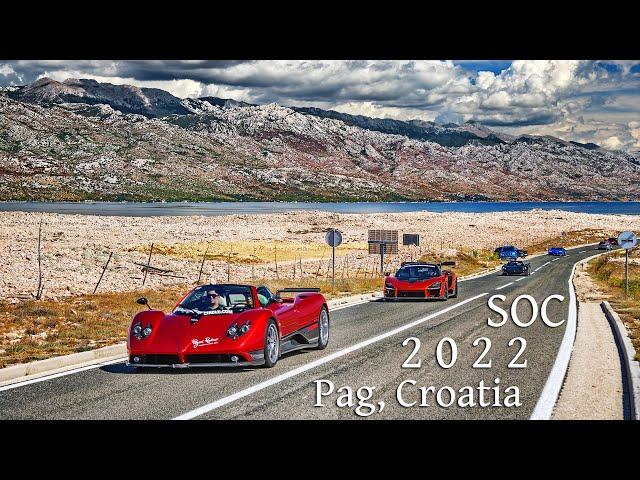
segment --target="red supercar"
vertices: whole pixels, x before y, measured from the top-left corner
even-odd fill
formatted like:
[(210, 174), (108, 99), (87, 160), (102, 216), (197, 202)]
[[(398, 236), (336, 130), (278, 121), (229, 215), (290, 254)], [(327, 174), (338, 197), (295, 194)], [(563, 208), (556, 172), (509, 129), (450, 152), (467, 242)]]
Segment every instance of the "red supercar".
[[(129, 358), (128, 365), (136, 367), (169, 367), (178, 368), (264, 365), (268, 367), (274, 366), (282, 354), (302, 348), (324, 349), (329, 343), (329, 316), (327, 304), (319, 289), (284, 289), (272, 294), (267, 287), (229, 284), (198, 286), (187, 293), (176, 305), (170, 314), (151, 309), (144, 297), (137, 301), (150, 309), (136, 314), (131, 324), (127, 344)], [(282, 297), (280, 293), (295, 293), (294, 297)]]
[(386, 274), (384, 286), (384, 299), (388, 300), (407, 299), (427, 299), (432, 298), (444, 300), (457, 297), (458, 293), (457, 275), (452, 270), (443, 270), (441, 266), (455, 266), (455, 262), (430, 263), (426, 262), (403, 262), (394, 277)]

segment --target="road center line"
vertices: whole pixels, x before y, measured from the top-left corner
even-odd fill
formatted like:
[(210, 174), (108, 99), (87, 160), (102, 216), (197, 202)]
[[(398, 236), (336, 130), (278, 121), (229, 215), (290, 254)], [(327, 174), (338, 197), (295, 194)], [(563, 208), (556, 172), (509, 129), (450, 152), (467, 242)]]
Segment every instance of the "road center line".
[(526, 277), (522, 277), (516, 280), (514, 281), (518, 282), (523, 280), (527, 278)]
[(584, 253), (587, 251), (585, 250), (581, 251), (577, 253)]
[(515, 282), (511, 281), (513, 282), (510, 282), (506, 284), (496, 288), (496, 290), (500, 290), (509, 286), (513, 284)]
[(456, 308), (478, 299), (489, 294), (487, 293), (482, 293), (419, 319), (341, 350), (277, 376), (273, 378), (257, 384), (233, 394), (178, 416), (173, 420), (189, 420), (219, 408), (271, 386), (279, 383), (353, 352), (412, 328), (436, 317), (449, 312)]

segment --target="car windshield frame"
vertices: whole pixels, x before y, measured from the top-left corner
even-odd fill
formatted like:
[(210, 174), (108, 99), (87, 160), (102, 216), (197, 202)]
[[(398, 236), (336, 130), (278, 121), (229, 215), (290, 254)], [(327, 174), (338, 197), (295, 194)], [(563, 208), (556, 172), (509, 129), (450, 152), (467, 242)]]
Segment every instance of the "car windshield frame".
[[(173, 313), (184, 314), (194, 313), (201, 314), (210, 312), (215, 313), (227, 313), (247, 310), (257, 308), (253, 294), (253, 290), (250, 286), (242, 285), (221, 284), (217, 285), (202, 285), (195, 288), (174, 308)], [(220, 295), (220, 302), (217, 308), (212, 308), (211, 303), (207, 298), (212, 290)]]
[[(442, 275), (440, 268), (436, 265), (430, 264), (423, 265), (409, 265), (399, 268), (395, 274), (395, 278), (399, 280), (427, 280), (438, 277)], [(429, 270), (433, 272), (433, 274), (427, 275), (415, 275), (418, 271), (418, 269), (422, 269), (425, 271)], [(410, 275), (404, 275), (405, 271), (414, 273), (414, 275), (408, 274)]]

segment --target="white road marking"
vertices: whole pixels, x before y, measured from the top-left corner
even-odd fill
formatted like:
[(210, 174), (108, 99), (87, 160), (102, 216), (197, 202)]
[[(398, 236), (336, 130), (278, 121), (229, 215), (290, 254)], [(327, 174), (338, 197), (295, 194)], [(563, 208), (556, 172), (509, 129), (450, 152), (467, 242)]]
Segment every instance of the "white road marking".
[(126, 356), (106, 362), (102, 362), (83, 367), (73, 369), (49, 375), (39, 377), (19, 382), (10, 384), (0, 387), (0, 392), (32, 384), (81, 372), (97, 368), (108, 365), (124, 362), (127, 358)]
[(550, 261), (547, 262), (540, 267), (541, 268), (545, 266), (550, 264), (552, 262)]
[(551, 261), (553, 262), (560, 260), (558, 259), (560, 258), (556, 258)]
[(524, 276), (520, 278), (514, 281), (518, 282), (523, 280), (527, 278), (525, 277)]
[(510, 282), (506, 284), (499, 287), (496, 287), (496, 290), (500, 290), (509, 286), (513, 284), (515, 282), (511, 281), (513, 282)]
[(581, 251), (577, 253), (584, 253), (587, 251), (585, 250)]
[(189, 420), (219, 408), (271, 386), (279, 383), (353, 352), (412, 328), (425, 322), (484, 296), (488, 295), (488, 293), (482, 293), (419, 319), (351, 346), (343, 349), (265, 381), (252, 386), (229, 396), (225, 397), (176, 417), (174, 420)]

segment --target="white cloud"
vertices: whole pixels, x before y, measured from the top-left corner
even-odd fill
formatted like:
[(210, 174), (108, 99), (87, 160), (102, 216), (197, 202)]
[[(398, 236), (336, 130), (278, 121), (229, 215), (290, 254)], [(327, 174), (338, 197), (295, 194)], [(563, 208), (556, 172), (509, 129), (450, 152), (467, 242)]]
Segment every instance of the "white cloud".
[(15, 74), (15, 72), (12, 67), (6, 64), (2, 64), (1, 66), (0, 64), (0, 75), (7, 76)]
[(640, 74), (637, 70), (638, 61), (609, 61), (533, 60), (517, 61), (494, 68), (486, 61), (488, 71), (469, 69), (469, 62), (462, 65), (449, 61), (343, 61), (325, 60), (297, 61), (81, 61), (21, 61), (0, 63), (0, 83), (14, 83), (18, 74), (28, 82), (41, 75), (64, 81), (67, 77), (92, 78), (97, 81), (160, 88), (180, 97), (214, 96), (256, 103), (277, 103), (294, 106), (316, 106), (350, 113), (379, 117), (463, 122), (477, 120), (499, 130), (556, 135), (568, 140), (589, 141), (631, 149), (638, 149), (637, 127), (630, 126), (640, 115)]

